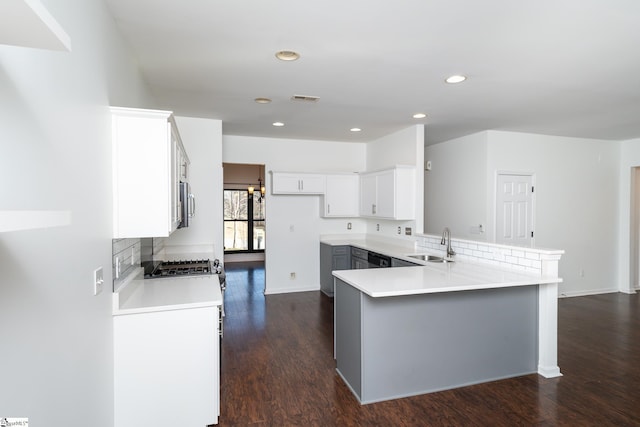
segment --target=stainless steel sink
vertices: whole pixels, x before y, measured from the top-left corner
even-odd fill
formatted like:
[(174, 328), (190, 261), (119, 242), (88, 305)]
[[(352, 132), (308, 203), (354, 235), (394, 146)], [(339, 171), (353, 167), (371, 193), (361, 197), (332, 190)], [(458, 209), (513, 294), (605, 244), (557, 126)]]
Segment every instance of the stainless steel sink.
[(411, 254), (413, 255), (408, 255), (409, 257), (424, 261), (433, 262), (439, 262), (443, 263), (448, 262), (453, 262), (453, 260), (444, 258), (439, 256), (423, 254)]

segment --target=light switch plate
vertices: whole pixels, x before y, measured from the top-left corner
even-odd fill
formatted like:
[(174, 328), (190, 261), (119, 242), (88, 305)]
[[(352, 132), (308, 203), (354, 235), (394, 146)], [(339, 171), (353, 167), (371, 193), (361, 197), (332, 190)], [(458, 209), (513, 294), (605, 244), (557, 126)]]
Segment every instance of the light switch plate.
[(102, 292), (103, 285), (104, 283), (103, 273), (103, 269), (104, 268), (100, 267), (98, 269), (94, 270), (94, 295), (97, 295)]

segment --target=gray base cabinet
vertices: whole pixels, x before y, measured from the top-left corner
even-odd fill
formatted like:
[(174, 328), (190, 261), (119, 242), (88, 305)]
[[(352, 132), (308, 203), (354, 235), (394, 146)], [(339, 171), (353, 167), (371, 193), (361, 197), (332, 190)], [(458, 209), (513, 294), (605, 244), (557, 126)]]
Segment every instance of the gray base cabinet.
[(332, 271), (337, 270), (346, 270), (351, 269), (351, 261), (350, 246), (345, 245), (335, 246), (323, 243), (320, 243), (320, 284), (322, 292), (329, 296), (334, 296), (334, 289)]
[(529, 286), (391, 297), (373, 298), (336, 278), (334, 304), (334, 334), (337, 371), (362, 404), (370, 403), (415, 395), (538, 372), (538, 285)]
[(391, 267), (399, 267), (416, 266), (420, 266), (420, 264), (418, 264), (408, 261), (396, 258), (391, 258)]

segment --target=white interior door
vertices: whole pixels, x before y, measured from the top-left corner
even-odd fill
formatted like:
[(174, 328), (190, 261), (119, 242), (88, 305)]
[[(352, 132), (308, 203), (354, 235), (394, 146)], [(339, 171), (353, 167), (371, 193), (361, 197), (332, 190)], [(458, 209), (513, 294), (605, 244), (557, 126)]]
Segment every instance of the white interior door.
[(533, 246), (534, 229), (533, 218), (533, 201), (534, 191), (532, 175), (498, 174), (497, 178), (496, 199), (496, 243), (529, 247)]

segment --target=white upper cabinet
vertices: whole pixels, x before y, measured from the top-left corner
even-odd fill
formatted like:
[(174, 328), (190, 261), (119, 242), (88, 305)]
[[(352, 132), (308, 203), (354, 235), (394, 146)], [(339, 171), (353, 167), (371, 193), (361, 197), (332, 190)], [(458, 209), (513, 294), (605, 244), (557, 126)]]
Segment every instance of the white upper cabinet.
[(356, 174), (331, 174), (326, 176), (325, 194), (321, 206), (321, 216), (326, 217), (357, 217), (359, 214), (359, 176)]
[(167, 111), (133, 109), (112, 107), (113, 202), (113, 238), (138, 237), (166, 237), (176, 229), (180, 221), (179, 182), (182, 176), (182, 162), (188, 162), (188, 157), (179, 155), (184, 149), (171, 112)]
[(272, 172), (272, 194), (324, 194), (325, 190), (325, 175), (319, 174), (296, 173), (284, 172)]
[(415, 220), (415, 167), (409, 166), (396, 166), (395, 168), (386, 170), (360, 174), (360, 215), (365, 217), (381, 218), (399, 220)]

